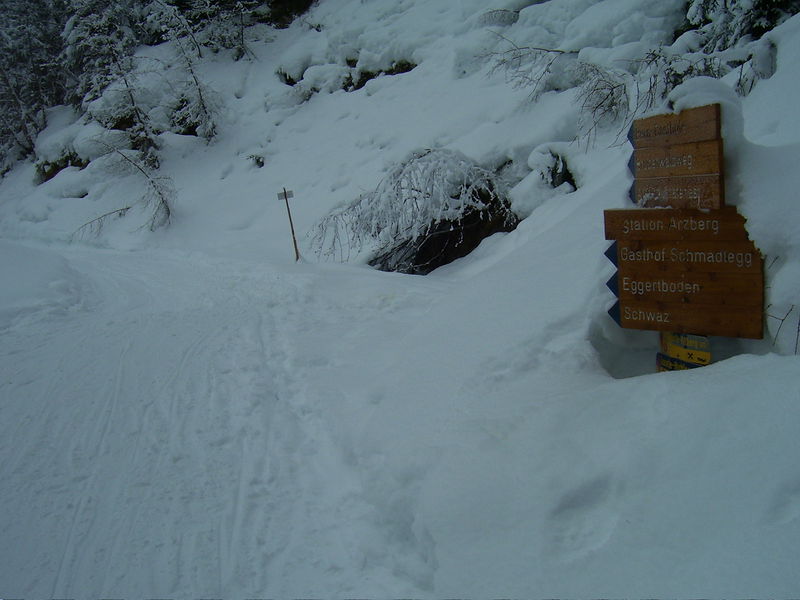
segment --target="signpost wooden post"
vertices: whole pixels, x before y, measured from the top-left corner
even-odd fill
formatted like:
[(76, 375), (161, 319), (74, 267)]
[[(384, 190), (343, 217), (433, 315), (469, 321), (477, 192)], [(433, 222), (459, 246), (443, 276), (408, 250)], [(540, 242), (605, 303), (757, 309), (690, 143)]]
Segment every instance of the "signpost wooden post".
[(289, 204), (288, 199), (294, 197), (293, 191), (283, 188), (282, 192), (278, 193), (278, 199), (284, 199), (286, 205), (287, 211), (293, 243), (296, 261), (300, 261), (300, 255), (298, 247)]
[(636, 120), (628, 137), (635, 147), (630, 165), (635, 175), (632, 198), (639, 208), (627, 210), (606, 210), (604, 214), (606, 238), (615, 242), (606, 254), (618, 268), (617, 274), (607, 284), (619, 299), (609, 313), (622, 327), (662, 331), (661, 350), (658, 356), (659, 369), (692, 368), (710, 363), (711, 353), (706, 336), (763, 338), (763, 258), (747, 234), (745, 220), (734, 207), (725, 206), (724, 195), (723, 150), (719, 104), (669, 114)]

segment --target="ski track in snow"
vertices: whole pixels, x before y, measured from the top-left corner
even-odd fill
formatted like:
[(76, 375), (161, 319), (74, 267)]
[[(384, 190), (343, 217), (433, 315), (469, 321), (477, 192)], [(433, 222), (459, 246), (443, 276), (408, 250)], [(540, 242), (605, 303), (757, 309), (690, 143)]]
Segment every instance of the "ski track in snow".
[[(397, 541), (395, 517), (363, 493), (358, 465), (344, 455), (325, 413), (325, 390), (313, 384), (315, 370), (346, 366), (346, 355), (328, 363), (337, 350), (318, 346), (317, 329), (340, 328), (355, 340), (367, 330), (371, 318), (386, 316), (386, 298), (356, 303), (313, 297), (311, 278), (285, 277), (279, 272), (149, 255), (89, 254), (86, 250), (68, 254), (73, 267), (88, 278), (83, 305), (70, 319), (43, 317), (35, 328), (25, 327), (29, 345), (18, 352), (13, 327), (3, 350), (2, 394), (13, 400), (3, 427), (3, 440), (15, 439), (14, 447), (4, 446), (3, 481), (15, 494), (4, 496), (2, 511), (19, 515), (7, 524), (2, 537), (24, 549), (18, 556), (38, 559), (29, 564), (6, 563), (2, 580), (32, 581), (31, 588), (13, 592), (38, 596), (169, 594), (294, 594), (390, 593), (370, 584), (395, 579), (393, 590), (413, 594), (430, 585), (432, 576), (413, 544)], [(32, 365), (39, 363), (57, 365), (47, 378), (14, 371), (13, 364)], [(15, 421), (34, 433), (28, 437), (12, 436)], [(50, 539), (49, 547), (27, 547), (35, 539)], [(73, 353), (62, 353), (67, 340), (78, 340)], [(29, 506), (12, 505), (15, 498), (31, 498)], [(350, 588), (353, 581), (362, 581), (360, 590)], [(31, 569), (27, 577), (10, 576)]]

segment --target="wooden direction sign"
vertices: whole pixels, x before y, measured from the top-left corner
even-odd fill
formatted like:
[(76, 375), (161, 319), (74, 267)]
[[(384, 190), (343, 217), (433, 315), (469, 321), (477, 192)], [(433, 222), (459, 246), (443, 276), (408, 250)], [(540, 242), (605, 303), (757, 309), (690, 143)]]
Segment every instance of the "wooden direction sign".
[(626, 240), (617, 242), (617, 265), (620, 270), (643, 268), (650, 272), (662, 274), (669, 274), (690, 272), (713, 273), (735, 273), (740, 274), (763, 273), (762, 257), (751, 241), (719, 241), (651, 240)]
[(708, 140), (710, 141), (688, 143), (663, 147), (651, 147), (634, 150), (634, 162), (636, 178), (656, 178), (713, 174), (722, 173), (723, 149), (722, 140)]
[(619, 307), (615, 306), (609, 313), (618, 315), (617, 321), (621, 327), (633, 329), (663, 331), (704, 335), (761, 339), (763, 335), (763, 311), (747, 307), (684, 304), (676, 303), (649, 302), (623, 303), (618, 301)]
[(745, 220), (734, 207), (726, 207), (712, 212), (688, 209), (667, 210), (639, 209), (611, 209), (604, 211), (605, 231), (606, 239), (613, 240), (692, 240), (745, 241), (749, 239), (744, 226)]
[(683, 207), (693, 209), (717, 209), (723, 206), (724, 192), (724, 178), (721, 171), (713, 174), (664, 177), (636, 178), (631, 189), (631, 200), (634, 204), (651, 208), (664, 207)]
[[(629, 135), (634, 148), (631, 164), (635, 179), (632, 197), (640, 208), (631, 210), (607, 210), (604, 214), (606, 240), (616, 240), (606, 254), (619, 271), (607, 284), (619, 299), (609, 313), (622, 327), (685, 334), (754, 338), (763, 338), (763, 257), (746, 232), (744, 219), (735, 208), (724, 206), (723, 149), (720, 106), (716, 104), (682, 111), (678, 114), (660, 115), (635, 121)], [(692, 348), (685, 352), (673, 344), (659, 355), (668, 361), (690, 364), (689, 354), (695, 354)]]
[(632, 191), (632, 199), (638, 206), (707, 209), (716, 209), (724, 206), (724, 167), (720, 104), (716, 104), (685, 110), (678, 114), (662, 115), (636, 120), (629, 134), (629, 138), (634, 147), (630, 166), (635, 175), (635, 182)]
[(609, 280), (606, 285), (621, 301), (630, 303), (645, 302), (679, 303), (701, 305), (760, 307), (763, 301), (763, 294), (760, 289), (759, 281), (760, 273), (745, 274), (733, 273), (657, 273), (624, 269)]
[(719, 103), (686, 110), (676, 114), (664, 114), (636, 120), (629, 133), (629, 139), (635, 148), (658, 147), (693, 142), (721, 139), (721, 109)]
[(619, 299), (619, 305), (609, 312), (621, 326), (627, 328), (734, 337), (761, 338), (763, 333), (763, 260), (759, 251), (748, 237), (744, 225), (745, 221), (733, 207), (707, 212), (676, 209), (605, 210), (606, 238), (617, 239), (608, 254), (619, 270), (608, 285)]

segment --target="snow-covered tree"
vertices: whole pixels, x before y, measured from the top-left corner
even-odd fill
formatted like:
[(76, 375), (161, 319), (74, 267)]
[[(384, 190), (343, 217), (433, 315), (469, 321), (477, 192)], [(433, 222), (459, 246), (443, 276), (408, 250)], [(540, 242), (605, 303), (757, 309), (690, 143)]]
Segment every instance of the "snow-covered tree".
[(134, 0), (72, 0), (72, 11), (63, 31), (64, 47), (62, 63), (69, 73), (69, 101), (76, 105), (96, 99), (110, 83), (132, 70), (131, 57), (139, 41), (136, 31), (140, 22), (140, 4)]
[(174, 3), (163, 0), (153, 0), (146, 8), (148, 28), (154, 36), (172, 43), (181, 70), (185, 75), (183, 80), (174, 86), (175, 94), (171, 101), (170, 127), (181, 134), (196, 135), (209, 140), (216, 134), (216, 125), (214, 117), (216, 110), (215, 95), (202, 80), (197, 70), (197, 60), (203, 57), (203, 48), (190, 22)]
[(182, 3), (184, 7), (180, 12), (194, 28), (196, 39), (213, 51), (224, 49), (233, 49), (235, 61), (252, 53), (247, 45), (245, 33), (247, 28), (256, 22), (254, 11), (264, 2), (249, 0), (187, 0)]
[(64, 93), (64, 82), (62, 70), (58, 68), (57, 61), (61, 48), (59, 35), (65, 16), (64, 4), (57, 0), (6, 0), (0, 7), (0, 162), (3, 167), (15, 159), (32, 152), (36, 135), (46, 124), (44, 109), (62, 101)]
[(181, 134), (196, 135), (209, 140), (216, 135), (216, 124), (214, 116), (216, 112), (215, 93), (200, 79), (191, 50), (186, 39), (175, 39), (174, 44), (184, 71), (186, 75), (185, 79), (177, 91), (172, 113), (172, 124)]

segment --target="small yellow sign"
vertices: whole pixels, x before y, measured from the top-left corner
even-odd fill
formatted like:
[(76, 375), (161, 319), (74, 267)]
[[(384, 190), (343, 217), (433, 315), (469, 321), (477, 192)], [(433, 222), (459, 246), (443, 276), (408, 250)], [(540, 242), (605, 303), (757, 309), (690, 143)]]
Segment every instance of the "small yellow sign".
[(667, 332), (661, 332), (661, 352), (659, 356), (659, 370), (674, 370), (705, 366), (711, 363), (712, 358), (709, 338), (705, 336)]
[(711, 363), (711, 352), (687, 348), (671, 344), (668, 343), (665, 354), (683, 361), (700, 365), (705, 366)]

